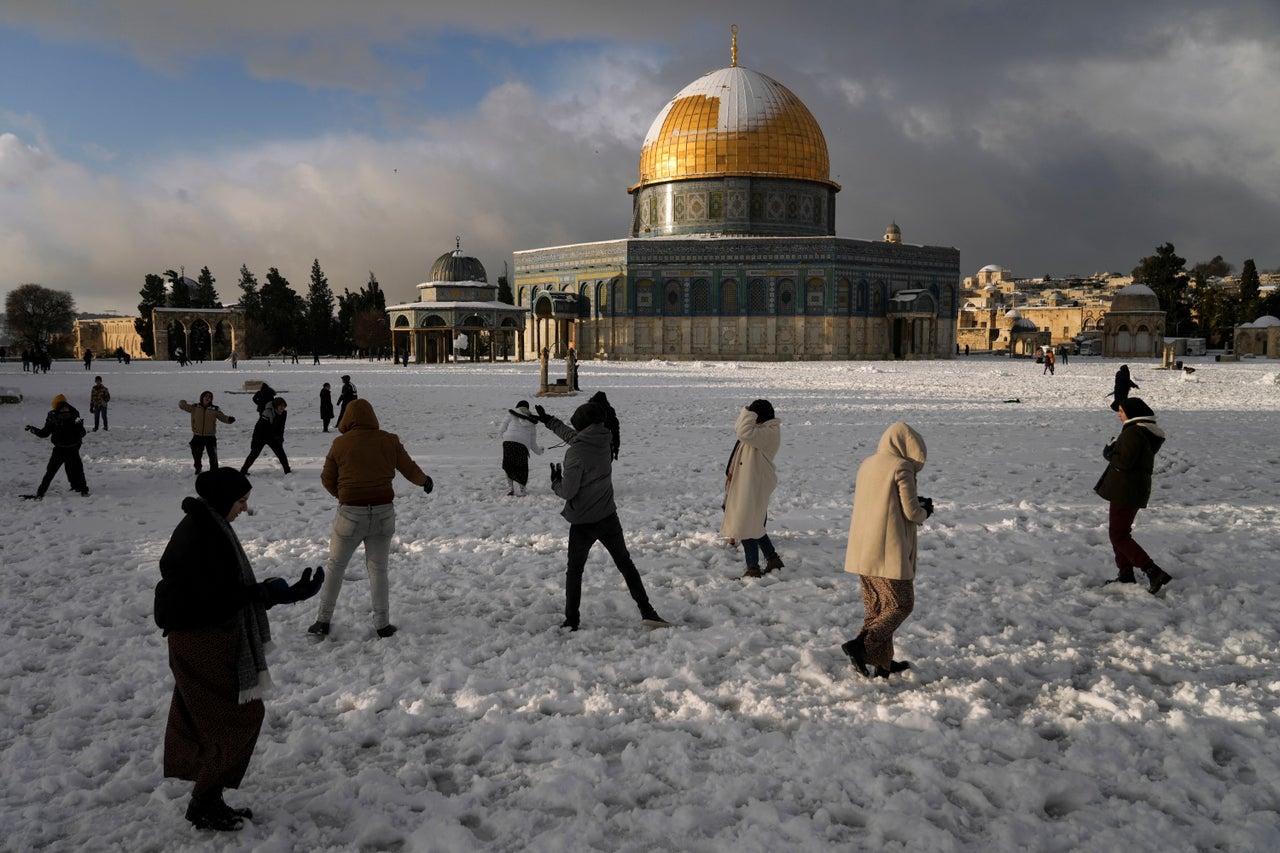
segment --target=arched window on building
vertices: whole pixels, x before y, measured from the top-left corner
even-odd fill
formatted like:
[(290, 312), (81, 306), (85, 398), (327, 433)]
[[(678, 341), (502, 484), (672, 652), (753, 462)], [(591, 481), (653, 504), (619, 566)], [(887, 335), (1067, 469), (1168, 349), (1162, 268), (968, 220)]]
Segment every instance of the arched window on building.
[(710, 284), (708, 280), (699, 278), (694, 280), (691, 284), (692, 313), (696, 315), (706, 315), (711, 314)]
[(780, 279), (777, 286), (777, 313), (780, 315), (791, 315), (795, 313), (796, 307), (796, 301), (795, 284), (793, 280), (788, 278)]
[(820, 315), (825, 313), (826, 305), (826, 283), (824, 279), (818, 278), (811, 278), (806, 282), (805, 295), (805, 305), (804, 312), (808, 315)]
[(645, 278), (637, 281), (635, 287), (635, 313), (639, 315), (647, 315), (656, 313), (656, 308), (654, 296), (654, 286), (652, 280)]
[(610, 301), (610, 306), (614, 315), (617, 316), (625, 314), (627, 309), (626, 300), (625, 281), (621, 276), (614, 279), (612, 287), (612, 298)]
[(738, 283), (736, 279), (728, 279), (721, 282), (720, 301), (720, 312), (722, 316), (732, 316), (739, 314)]
[(867, 313), (869, 302), (869, 283), (864, 279), (858, 282), (854, 309), (856, 313)]
[(839, 278), (836, 283), (835, 294), (835, 313), (839, 316), (846, 316), (851, 312), (850, 289), (850, 283), (848, 279), (844, 278)]
[(675, 279), (670, 279), (665, 282), (662, 309), (662, 313), (671, 316), (683, 314), (681, 281)]
[(764, 315), (767, 311), (767, 287), (765, 281), (757, 278), (749, 282), (747, 295), (748, 305), (748, 314), (753, 315)]

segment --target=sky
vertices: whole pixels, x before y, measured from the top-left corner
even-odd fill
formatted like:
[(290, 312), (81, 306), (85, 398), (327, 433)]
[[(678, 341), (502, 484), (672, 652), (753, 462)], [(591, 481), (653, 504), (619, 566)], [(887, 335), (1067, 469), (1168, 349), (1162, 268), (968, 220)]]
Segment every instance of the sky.
[(261, 278), (275, 266), (302, 292), (317, 258), (336, 293), (361, 287), (373, 272), (392, 301), (411, 301), (434, 260), (460, 242), (497, 280), (517, 250), (627, 237), (641, 144), (653, 118), (686, 84), (730, 63), (730, 25), (739, 26), (739, 64), (777, 79), (804, 100), (826, 134), (837, 195), (836, 234), (875, 240), (896, 220), (905, 242), (959, 247), (962, 274), (995, 263), (1026, 276), (1127, 272), (1167, 241), (1191, 264), (1221, 255), (1237, 269), (1251, 257), (1262, 271), (1280, 266), (1280, 6), (1269, 0), (1207, 5), (1179, 0), (1026, 4), (1016, 0), (682, 3), (661, 0), (640, 4), (295, 0), (176, 4), (162, 0), (8, 0), (0, 8), (0, 292), (31, 281), (72, 293), (80, 310), (133, 314), (146, 273), (210, 267), (224, 303), (235, 301), (241, 264)]

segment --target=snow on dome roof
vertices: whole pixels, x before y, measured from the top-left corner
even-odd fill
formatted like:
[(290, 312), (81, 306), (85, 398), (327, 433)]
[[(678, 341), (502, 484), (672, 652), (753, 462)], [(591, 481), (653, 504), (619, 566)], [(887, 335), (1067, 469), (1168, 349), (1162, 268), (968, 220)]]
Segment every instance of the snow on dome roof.
[(1123, 312), (1160, 312), (1159, 298), (1151, 288), (1143, 284), (1135, 283), (1122, 288), (1116, 292), (1109, 309), (1110, 313)]
[(1021, 314), (1016, 308), (1012, 308), (1006, 312), (1004, 316), (1007, 319), (1017, 320), (1018, 319), (1023, 319)]
[(1256, 319), (1251, 325), (1256, 328), (1263, 328), (1280, 326), (1280, 318), (1278, 318), (1273, 315), (1265, 315)]
[(978, 272), (999, 272), (1004, 270), (1004, 268), (997, 264), (990, 264), (981, 268)]
[(1035, 332), (1039, 331), (1039, 327), (1032, 321), (1026, 318), (1019, 317), (1014, 323), (1011, 328), (1012, 331), (1023, 332)]

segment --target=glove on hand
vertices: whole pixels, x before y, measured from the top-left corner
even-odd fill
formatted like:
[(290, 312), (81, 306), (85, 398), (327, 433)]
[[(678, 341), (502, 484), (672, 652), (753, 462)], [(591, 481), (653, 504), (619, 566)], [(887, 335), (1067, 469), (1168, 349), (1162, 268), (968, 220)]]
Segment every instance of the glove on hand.
[(432, 478), (430, 476), (426, 476), (426, 480), (423, 486), (423, 489), (426, 494), (432, 493), (434, 486)]
[(558, 463), (550, 463), (550, 474), (553, 487), (562, 480), (563, 476), (562, 466)]
[(919, 497), (918, 499), (921, 506), (925, 511), (928, 519), (934, 512), (934, 505), (932, 499), (928, 497)]
[(324, 576), (323, 567), (317, 567), (314, 572), (309, 566), (304, 571), (300, 579), (292, 585), (282, 578), (273, 577), (259, 584), (266, 608), (270, 608), (278, 604), (290, 604), (308, 599), (316, 594), (322, 586)]
[(37, 429), (37, 427), (31, 425), (27, 425), (24, 427), (26, 431), (34, 433)]
[(543, 424), (548, 424), (551, 418), (546, 412), (544, 408), (540, 405), (535, 405), (535, 410), (538, 421)]
[(233, 416), (229, 416), (228, 419), (228, 423), (230, 424), (234, 424), (236, 420), (237, 419)]

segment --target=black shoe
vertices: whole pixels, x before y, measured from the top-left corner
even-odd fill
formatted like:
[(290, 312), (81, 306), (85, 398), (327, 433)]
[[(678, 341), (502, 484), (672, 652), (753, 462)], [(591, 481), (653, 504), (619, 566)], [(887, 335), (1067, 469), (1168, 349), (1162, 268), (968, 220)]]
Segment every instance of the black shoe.
[(566, 619), (559, 627), (567, 629), (572, 632), (576, 632), (579, 628), (578, 622)]
[(186, 811), (185, 817), (196, 829), (219, 831), (237, 831), (243, 827), (244, 819), (235, 813), (222, 802), (220, 798), (197, 799), (193, 797)]
[(86, 488), (82, 490), (76, 490), (81, 496), (86, 497), (90, 497), (90, 491)]
[(767, 561), (763, 571), (767, 573), (784, 568), (784, 564), (780, 557), (776, 554), (767, 558)]
[(307, 629), (308, 633), (321, 636), (327, 636), (330, 632), (330, 622), (317, 620)]
[(381, 638), (389, 638), (395, 634), (397, 630), (396, 626), (392, 624), (388, 624), (376, 630), (377, 636)]
[(761, 578), (763, 574), (758, 566), (748, 566), (741, 578)]
[(665, 620), (656, 613), (656, 611), (650, 610), (642, 615), (642, 624), (647, 628), (653, 629), (660, 628), (670, 627), (670, 623)]
[(1104, 582), (1104, 586), (1116, 583), (1121, 583), (1132, 584), (1137, 582), (1132, 568), (1119, 570), (1117, 576)]
[(849, 658), (856, 670), (864, 677), (870, 677), (871, 674), (866, 665), (864, 634), (861, 633), (853, 639), (842, 644), (841, 649)]
[(906, 661), (891, 661), (888, 668), (878, 666), (872, 667), (872, 677), (887, 679), (893, 674), (902, 672), (910, 668), (910, 662)]
[(1149, 592), (1154, 595), (1158, 592), (1173, 579), (1172, 577), (1157, 566), (1151, 566), (1142, 570), (1148, 579), (1149, 585)]

